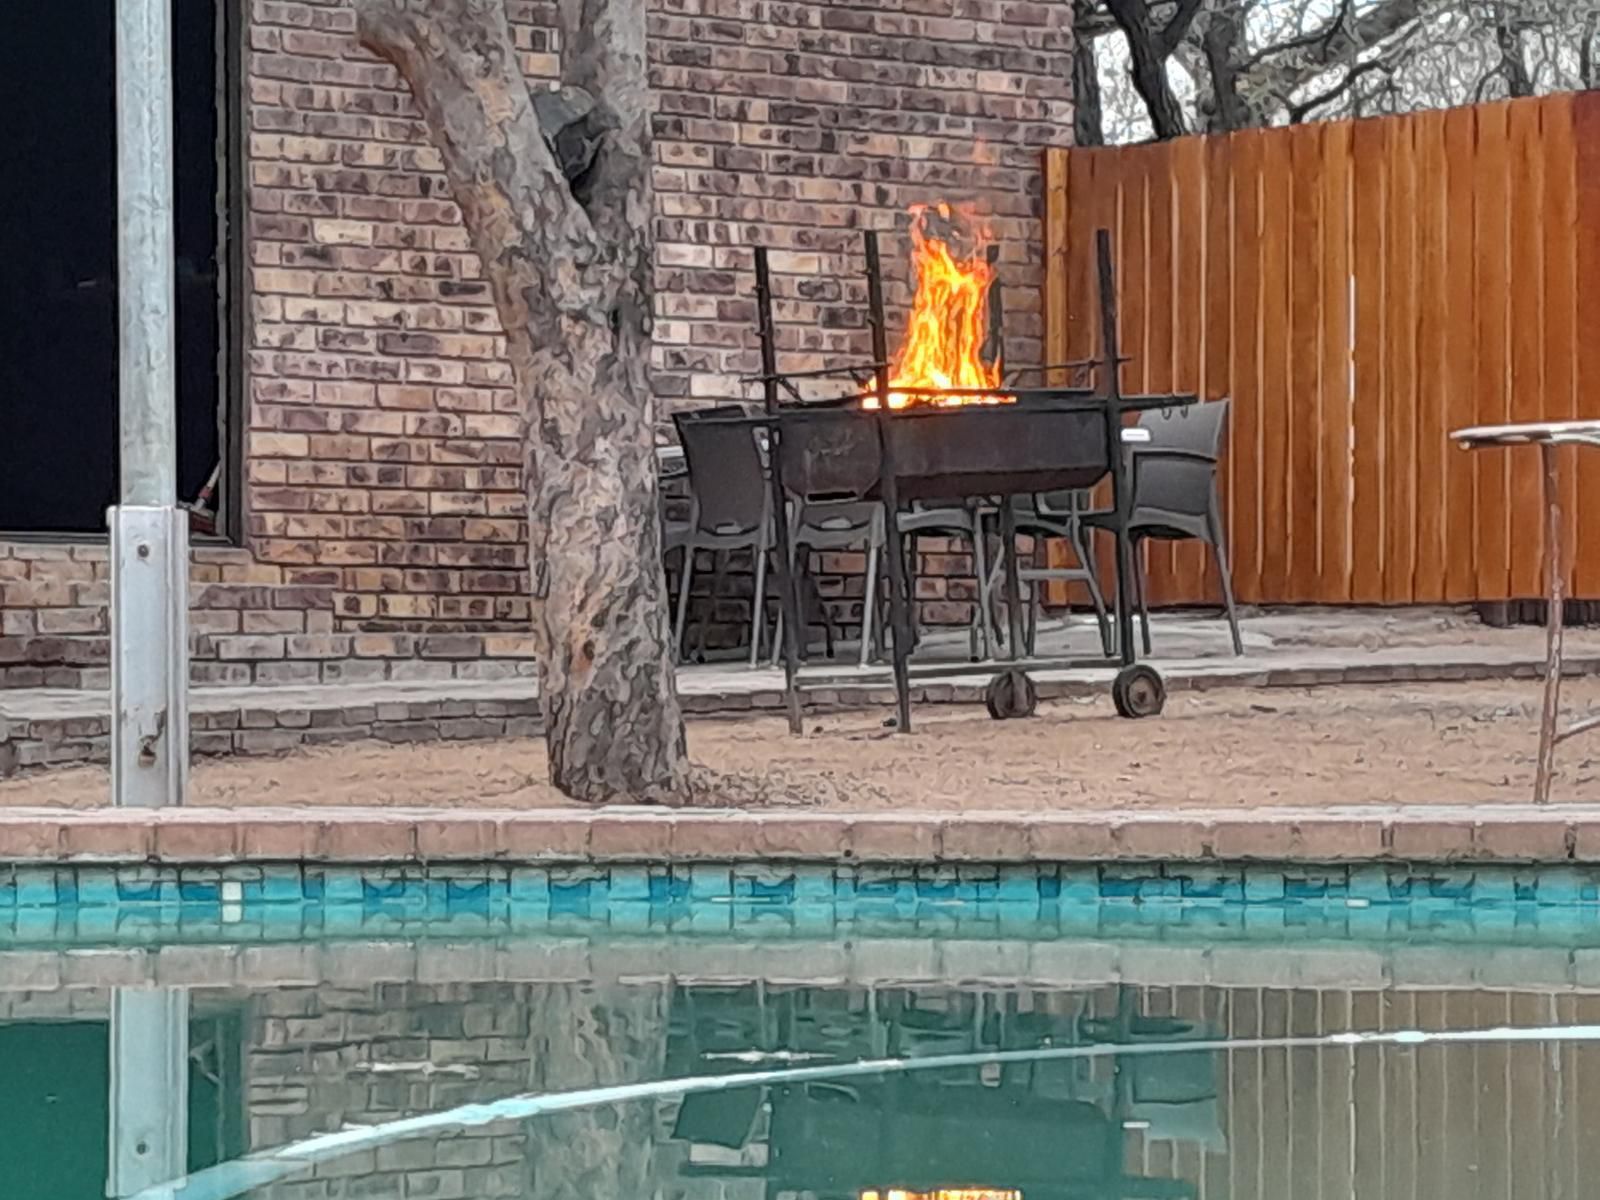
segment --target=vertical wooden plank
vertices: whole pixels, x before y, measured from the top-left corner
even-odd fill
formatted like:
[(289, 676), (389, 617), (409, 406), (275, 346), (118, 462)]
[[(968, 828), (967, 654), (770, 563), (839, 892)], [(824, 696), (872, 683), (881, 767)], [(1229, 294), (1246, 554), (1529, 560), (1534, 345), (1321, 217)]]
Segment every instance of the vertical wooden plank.
[[(1069, 202), (1070, 150), (1050, 146), (1044, 152), (1045, 202), (1044, 236), (1045, 240), (1045, 284), (1043, 292), (1044, 352), (1046, 365), (1068, 360), (1069, 283), (1070, 215)], [(1051, 382), (1067, 382), (1057, 376), (1051, 376)]]
[(1354, 347), (1351, 237), (1353, 124), (1339, 121), (1320, 126), (1322, 135), (1320, 256), (1322, 354), (1320, 372), (1322, 445), (1320, 455), (1318, 592), (1312, 599), (1324, 603), (1345, 603), (1351, 598), (1351, 519), (1353, 482), (1351, 472), (1354, 426)]
[(1264, 201), (1262, 216), (1261, 391), (1260, 395), (1261, 549), (1263, 602), (1283, 602), (1287, 597), (1289, 545), (1289, 446), (1291, 411), (1296, 398), (1291, 394), (1289, 372), (1290, 243), (1292, 226), (1292, 197), (1296, 189), (1291, 156), (1291, 130), (1271, 130), (1265, 135), (1262, 185)]
[(1457, 452), (1448, 443), (1447, 398), (1445, 394), (1447, 310), (1445, 306), (1447, 264), (1450, 257), (1446, 235), (1446, 198), (1447, 180), (1444, 112), (1427, 112), (1410, 117), (1416, 161), (1415, 206), (1417, 236), (1415, 286), (1417, 300), (1416, 425), (1414, 469), (1416, 537), (1412, 600), (1417, 603), (1440, 603), (1446, 600), (1445, 509), (1449, 474)]
[[(1509, 1117), (1512, 1194), (1537, 1199), (1548, 1194), (1544, 1188), (1550, 1156), (1547, 1116), (1550, 1105), (1547, 1087), (1549, 1048), (1537, 1043), (1511, 1044), (1508, 1057), (1506, 1109)], [(1509, 1023), (1516, 1027), (1531, 1027), (1545, 1023), (1544, 1005), (1547, 997), (1531, 992), (1516, 992), (1508, 996)]]
[[(1386, 1078), (1385, 1058), (1391, 1052), (1388, 1048), (1367, 1047), (1353, 1051), (1354, 1065), (1352, 1082), (1353, 1104), (1353, 1151), (1354, 1173), (1351, 1200), (1386, 1200), (1387, 1157), (1391, 1138), (1391, 1120), (1385, 1092)], [(1379, 993), (1363, 992), (1351, 996), (1351, 1028), (1364, 1031), (1382, 1028), (1382, 1007)]]
[[(1386, 1161), (1386, 1185), (1389, 1196), (1413, 1197), (1417, 1188), (1419, 1100), (1417, 1088), (1417, 1050), (1413, 1048), (1391, 1047), (1386, 1051), (1385, 1074), (1385, 1099), (1389, 1122), (1389, 1136), (1394, 1140)], [(1387, 997), (1383, 1025), (1385, 1030), (1416, 1029), (1416, 993), (1405, 992)]]
[(1386, 448), (1384, 398), (1387, 385), (1385, 347), (1385, 278), (1387, 266), (1387, 164), (1384, 149), (1384, 124), (1378, 120), (1357, 121), (1352, 132), (1355, 194), (1354, 229), (1355, 344), (1356, 348), (1353, 445), (1352, 546), (1353, 553), (1351, 599), (1362, 604), (1380, 603), (1384, 598), (1384, 485)]
[[(1042, 294), (1044, 331), (1043, 363), (1047, 365), (1063, 363), (1070, 358), (1071, 230), (1069, 198), (1072, 152), (1063, 147), (1047, 147), (1043, 153), (1045, 200), (1044, 238), (1045, 280)], [(1056, 607), (1068, 602), (1068, 588), (1059, 581), (1048, 581), (1045, 586), (1045, 604)], [(1052, 542), (1045, 547), (1049, 565), (1055, 567), (1067, 566), (1067, 558), (1060, 543)], [(1070, 384), (1069, 372), (1052, 371), (1039, 382), (1061, 385)]]
[[(1206, 217), (1203, 296), (1204, 302), (1203, 395), (1211, 400), (1233, 396), (1234, 311), (1232, 237), (1234, 214), (1234, 193), (1230, 138), (1214, 137), (1206, 140)], [(1230, 458), (1234, 432), (1230, 427), (1219, 474), (1229, 548), (1235, 541), (1232, 531), (1232, 502)], [(1207, 555), (1202, 595), (1221, 594), (1214, 562)]]
[[(1207, 193), (1206, 144), (1202, 138), (1186, 138), (1174, 144), (1173, 239), (1175, 277), (1172, 337), (1174, 347), (1172, 385), (1175, 391), (1195, 394), (1204, 400), (1204, 268), (1210, 199)], [(1205, 589), (1205, 566), (1208, 555), (1194, 542), (1180, 542), (1172, 544), (1169, 591), (1171, 603), (1194, 603), (1210, 602), (1218, 593)]]
[[(1228, 1051), (1230, 1088), (1228, 1135), (1230, 1150), (1228, 1200), (1265, 1200), (1261, 1177), (1263, 1101), (1261, 1052), (1256, 1050)], [(1261, 1033), (1261, 992), (1237, 987), (1228, 991), (1228, 1035), (1233, 1040), (1259, 1037)]]
[[(1448, 1195), (1443, 1186), (1450, 1150), (1451, 1131), (1446, 1122), (1442, 1101), (1447, 1057), (1454, 1046), (1424, 1046), (1415, 1053), (1416, 1085), (1418, 1099), (1416, 1128), (1418, 1189), (1413, 1200), (1446, 1200)], [(1417, 1028), (1428, 1031), (1438, 1031), (1446, 1028), (1445, 1000), (1442, 993), (1428, 992), (1417, 994)]]
[[(1289, 1108), (1291, 1098), (1288, 1051), (1278, 1048), (1261, 1051), (1262, 1069), (1261, 1096), (1263, 1106), (1261, 1130), (1261, 1161), (1262, 1197), (1281, 1196), (1292, 1189)], [(1261, 1018), (1261, 1035), (1265, 1038), (1282, 1038), (1289, 1033), (1289, 997), (1287, 991), (1268, 989), (1262, 993)]]
[(1321, 369), (1325, 331), (1322, 304), (1321, 220), (1324, 194), (1320, 179), (1323, 126), (1314, 123), (1289, 130), (1293, 192), (1289, 247), (1290, 291), (1286, 337), (1289, 359), (1289, 388), (1284, 412), (1289, 445), (1286, 477), (1287, 547), (1285, 601), (1314, 602), (1320, 594), (1320, 459), (1326, 436), (1322, 406)]
[[(1600, 93), (1588, 92), (1573, 97), (1574, 141), (1577, 148), (1576, 183), (1578, 310), (1578, 390), (1582, 400), (1581, 416), (1589, 417), (1600, 413), (1600, 338), (1592, 335), (1600, 326)], [(1600, 597), (1600, 521), (1580, 521), (1577, 555), (1578, 595), (1588, 598)], [(1600, 511), (1600, 463), (1593, 454), (1580, 455), (1579, 508), (1586, 513)]]
[[(1475, 1054), (1471, 1047), (1455, 1047), (1446, 1056), (1444, 1064), (1443, 1092), (1439, 1099), (1444, 1115), (1445, 1125), (1453, 1139), (1451, 1153), (1445, 1156), (1444, 1173), (1445, 1195), (1464, 1199), (1475, 1194), (1478, 1164), (1475, 1130), (1475, 1114), (1479, 1091), (1475, 1065)], [(1445, 996), (1445, 1016), (1449, 1028), (1475, 1028), (1476, 1014), (1472, 994), (1456, 991)]]
[[(1474, 1048), (1479, 1089), (1475, 1117), (1475, 1142), (1480, 1158), (1476, 1193), (1481, 1200), (1518, 1195), (1518, 1184), (1511, 1171), (1508, 1104), (1509, 1063), (1507, 1043), (1484, 1043)], [(1475, 1016), (1473, 1027), (1492, 1028), (1507, 1024), (1509, 1014), (1505, 993), (1479, 992), (1474, 996)]]
[[(1473, 248), (1475, 241), (1476, 114), (1469, 108), (1458, 108), (1445, 113), (1446, 203), (1447, 248), (1444, 286), (1438, 299), (1445, 309), (1445, 392), (1447, 432), (1476, 424), (1475, 340), (1477, 302)], [(1478, 467), (1473, 460), (1479, 452), (1450, 447), (1445, 487), (1447, 552), (1445, 598), (1453, 603), (1469, 600), (1477, 595), (1476, 561), (1481, 548), (1474, 511)]]
[(1233, 425), (1229, 463), (1231, 487), (1235, 584), (1239, 599), (1247, 604), (1261, 601), (1261, 490), (1260, 485), (1261, 369), (1261, 323), (1262, 161), (1265, 132), (1250, 129), (1230, 135), (1234, 180), (1234, 217), (1232, 228), (1234, 382)]
[[(1320, 1114), (1319, 1171), (1320, 1195), (1326, 1200), (1353, 1200), (1356, 1185), (1353, 1167), (1354, 1116), (1353, 1111), (1353, 1052), (1350, 1048), (1329, 1047), (1319, 1051), (1317, 1083)], [(1351, 993), (1330, 988), (1319, 994), (1321, 1031), (1328, 1034), (1352, 1030)]]
[[(1326, 1196), (1327, 1173), (1322, 1158), (1321, 1136), (1324, 1124), (1334, 1115), (1323, 1112), (1319, 1087), (1319, 1060), (1326, 1051), (1322, 1048), (1301, 1048), (1288, 1051), (1288, 1070), (1289, 1178), (1297, 1195), (1313, 1200)], [(1314, 990), (1297, 989), (1289, 994), (1289, 1032), (1291, 1036), (1316, 1036), (1321, 1034), (1318, 994)]]
[[(1478, 139), (1475, 165), (1474, 288), (1477, 297), (1475, 341), (1477, 424), (1505, 424), (1508, 418), (1509, 357), (1506, 345), (1509, 277), (1508, 230), (1509, 104), (1498, 103), (1479, 106), (1476, 111)], [(1481, 600), (1509, 599), (1510, 567), (1510, 519), (1509, 452), (1490, 450), (1473, 452), (1476, 473), (1475, 518), (1478, 533), (1477, 598)]]
[(1412, 600), (1416, 552), (1416, 501), (1417, 319), (1415, 191), (1416, 175), (1412, 118), (1386, 119), (1384, 143), (1389, 184), (1386, 217), (1388, 229), (1385, 289), (1385, 353), (1388, 361), (1385, 411), (1384, 512), (1384, 601), (1404, 605)]
[[(1514, 102), (1509, 109), (1510, 162), (1509, 335), (1511, 384), (1510, 413), (1512, 421), (1545, 421), (1552, 416), (1546, 391), (1543, 348), (1544, 296), (1543, 227), (1546, 215), (1544, 208), (1544, 153), (1540, 123), (1542, 101), (1531, 99)], [(1510, 593), (1517, 598), (1535, 598), (1545, 594), (1542, 572), (1544, 541), (1542, 470), (1538, 453), (1522, 452), (1509, 455), (1511, 478), (1510, 516), (1517, 534), (1510, 539)]]
[[(1543, 333), (1544, 395), (1551, 419), (1575, 419), (1581, 415), (1576, 382), (1577, 364), (1578, 248), (1576, 236), (1576, 186), (1577, 148), (1574, 142), (1573, 96), (1561, 95), (1543, 101), (1542, 128), (1545, 203), (1541, 223), (1544, 274)], [(1562, 508), (1565, 521), (1565, 542), (1570, 556), (1577, 545), (1578, 519), (1578, 455), (1563, 474)], [(1569, 573), (1569, 586), (1576, 584), (1574, 570)]]
[[(1146, 246), (1144, 288), (1145, 331), (1142, 378), (1144, 391), (1164, 393), (1173, 390), (1174, 347), (1173, 343), (1176, 270), (1173, 220), (1175, 180), (1175, 142), (1163, 142), (1146, 147), (1145, 204), (1145, 230)], [(1147, 543), (1147, 578), (1151, 584), (1150, 604), (1170, 604), (1171, 548), (1169, 543), (1154, 541)]]

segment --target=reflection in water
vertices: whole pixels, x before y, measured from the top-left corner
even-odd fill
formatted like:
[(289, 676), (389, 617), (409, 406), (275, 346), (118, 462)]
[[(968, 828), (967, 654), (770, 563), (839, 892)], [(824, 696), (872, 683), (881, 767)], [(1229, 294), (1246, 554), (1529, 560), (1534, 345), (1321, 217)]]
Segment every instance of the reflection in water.
[[(1600, 1174), (1600, 1141), (1582, 1132), (1600, 1118), (1600, 1048), (1593, 1027), (1556, 1040), (1431, 1044), (1316, 1044), (1321, 1035), (1360, 1030), (1433, 1030), (1600, 1024), (1600, 996), (1513, 991), (1091, 986), (1052, 987), (1024, 984), (877, 986), (706, 982), (663, 974), (648, 980), (521, 983), (462, 981), (193, 988), (187, 999), (209, 1071), (237, 1073), (236, 1084), (188, 1098), (190, 1131), (203, 1101), (209, 1128), (233, 1124), (256, 1152), (328, 1134), (345, 1149), (281, 1179), (269, 1173), (196, 1176), (184, 1197), (246, 1194), (274, 1200), (330, 1200), (345, 1196), (744, 1200), (1083, 1200), (1116, 1197), (1276, 1200), (1289, 1196), (1416, 1200), (1425, 1196), (1584, 1197)], [(482, 1109), (478, 1119), (385, 1142), (365, 1128), (513, 1097), (734, 1072), (737, 1085), (513, 1120)], [(106, 1020), (114, 1008), (110, 989), (0, 993), (0, 1030), (26, 1022), (42, 1041), (62, 1018)], [(900, 1057), (975, 1056), (972, 1060), (913, 1073), (847, 1074), (842, 1063)], [(11, 1144), (0, 1120), (0, 1195), (27, 1195), (28, 1147)], [(82, 1133), (104, 1155), (105, 1127)], [(1304, 1039), (1288, 1045), (1250, 1046), (1249, 1039)], [(140, 1093), (144, 1106), (162, 1103), (154, 1085)]]

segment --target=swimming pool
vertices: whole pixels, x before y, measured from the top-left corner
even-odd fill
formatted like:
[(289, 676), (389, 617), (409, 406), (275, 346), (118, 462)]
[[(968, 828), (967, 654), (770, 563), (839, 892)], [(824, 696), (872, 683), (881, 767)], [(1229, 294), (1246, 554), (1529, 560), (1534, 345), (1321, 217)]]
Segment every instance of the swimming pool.
[(1592, 904), (1468, 903), (1465, 894), (1374, 906), (1350, 895), (1258, 904), (1091, 902), (1009, 907), (952, 895), (903, 908), (856, 908), (811, 931), (782, 905), (676, 902), (653, 928), (648, 904), (523, 911), (449, 893), (443, 907), (303, 900), (270, 916), (231, 901), (120, 906), (107, 924), (86, 907), (16, 908), (0, 929), (0, 1193), (48, 1200), (128, 1193), (187, 1172), (187, 1183), (142, 1195), (308, 1200), (350, 1196), (882, 1200), (1074, 1200), (1092, 1197), (1297, 1198), (1580, 1197), (1600, 1178), (1600, 1139), (1584, 1134), (1600, 1117), (1600, 908)]

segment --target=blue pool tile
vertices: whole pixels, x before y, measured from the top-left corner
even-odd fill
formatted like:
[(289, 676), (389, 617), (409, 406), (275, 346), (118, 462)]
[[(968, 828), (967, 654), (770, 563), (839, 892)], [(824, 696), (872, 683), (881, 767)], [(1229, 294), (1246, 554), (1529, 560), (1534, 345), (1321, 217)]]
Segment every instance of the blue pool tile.
[(510, 895), (512, 903), (522, 905), (548, 905), (551, 898), (551, 885), (548, 871), (540, 868), (519, 868), (513, 869), (510, 879)]
[(591, 881), (582, 881), (567, 883), (557, 883), (552, 880), (550, 884), (550, 907), (552, 914), (566, 914), (587, 913), (590, 907), (591, 891)]
[(0, 909), (14, 907), (17, 901), (17, 891), (13, 868), (7, 866), (0, 866)]
[(836, 911), (832, 902), (818, 902), (806, 900), (798, 902), (788, 910), (790, 914), (796, 931), (808, 934), (820, 934), (834, 929), (836, 924)]
[(325, 873), (319, 870), (308, 870), (301, 868), (301, 890), (303, 900), (311, 902), (320, 902), (324, 899), (327, 883), (327, 878)]
[(180, 901), (185, 904), (216, 904), (220, 902), (220, 882), (201, 882), (179, 881), (178, 892)]
[(73, 867), (61, 867), (56, 870), (56, 905), (69, 909), (76, 908), (79, 902), (78, 877), (77, 869)]
[(1058, 899), (1064, 903), (1091, 903), (1099, 900), (1101, 893), (1100, 869), (1093, 867), (1063, 867), (1058, 880)]
[(1349, 873), (1347, 895), (1349, 899), (1365, 901), (1369, 904), (1389, 904), (1392, 899), (1390, 887), (1389, 868), (1378, 865), (1361, 865), (1352, 868)]
[(1324, 876), (1295, 874), (1284, 876), (1282, 880), (1284, 900), (1305, 902), (1325, 899), (1328, 893), (1328, 881)]
[(359, 873), (348, 870), (330, 870), (324, 877), (324, 902), (330, 905), (359, 905), (363, 903), (365, 895), (364, 883)]
[(1040, 880), (1038, 872), (1032, 867), (1013, 867), (1001, 868), (997, 889), (996, 899), (1003, 904), (1037, 906), (1040, 900)]
[[(299, 867), (273, 865), (264, 868), (258, 892), (261, 902), (268, 904), (301, 903), (305, 900), (305, 880)], [(250, 895), (251, 888), (247, 884), (246, 895)]]
[(1141, 904), (1160, 903), (1176, 903), (1182, 899), (1181, 879), (1165, 877), (1152, 877), (1140, 881), (1137, 897)]
[(1470, 902), (1476, 905), (1482, 904), (1510, 906), (1516, 904), (1516, 884), (1514, 872), (1506, 869), (1480, 868), (1475, 872), (1470, 894)]
[(691, 900), (703, 900), (724, 899), (733, 896), (732, 872), (730, 868), (724, 865), (697, 865), (691, 866), (689, 876), (689, 895)]
[(798, 872), (795, 879), (795, 903), (798, 905), (826, 903), (831, 907), (835, 894), (835, 879), (833, 870), (825, 868), (808, 868)]
[(792, 875), (787, 878), (771, 880), (748, 879), (749, 899), (773, 905), (788, 905), (794, 902), (796, 891), (796, 881)]
[(43, 905), (35, 907), (19, 906), (14, 915), (14, 935), (20, 940), (28, 942), (55, 941), (62, 931), (58, 923), (58, 918), (65, 916), (65, 911), (53, 905)]
[(85, 870), (80, 873), (77, 882), (77, 902), (81, 908), (114, 908), (120, 900), (116, 877), (110, 870)]
[(652, 871), (648, 881), (648, 897), (652, 905), (669, 905), (688, 902), (690, 896), (691, 883), (688, 877), (679, 878), (666, 873)]
[(57, 904), (57, 882), (55, 869), (46, 867), (19, 867), (15, 870), (16, 900), (17, 906), (21, 909), (52, 907)]
[(1427, 882), (1427, 894), (1431, 899), (1463, 902), (1471, 899), (1475, 876), (1475, 872), (1470, 868), (1442, 866), (1431, 870), (1431, 877)]
[(1259, 904), (1284, 901), (1286, 893), (1284, 876), (1281, 871), (1269, 868), (1257, 868), (1253, 867), (1246, 870), (1244, 882), (1244, 891), (1246, 903)]
[(1597, 899), (1597, 890), (1594, 878), (1586, 872), (1571, 868), (1542, 868), (1537, 873), (1535, 884), (1535, 899), (1540, 906), (1559, 906), (1592, 903)]

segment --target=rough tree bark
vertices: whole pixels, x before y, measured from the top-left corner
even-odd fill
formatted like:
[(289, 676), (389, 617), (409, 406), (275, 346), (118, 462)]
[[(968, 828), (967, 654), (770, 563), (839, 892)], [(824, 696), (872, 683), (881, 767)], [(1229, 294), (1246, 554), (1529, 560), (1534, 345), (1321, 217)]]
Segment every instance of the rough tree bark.
[(399, 69), (425, 119), (497, 304), (523, 400), (535, 637), (552, 783), (579, 801), (679, 802), (688, 794), (688, 768), (680, 706), (676, 696), (660, 551), (653, 409), (647, 375), (651, 312), (651, 193), (644, 0), (561, 0), (564, 91), (535, 101), (522, 75), (501, 0), (356, 0), (361, 41)]
[[(664, 1072), (671, 984), (648, 982), (624, 985), (562, 984), (533, 985), (530, 994), (531, 1051), (529, 1086), (536, 1093), (554, 1093), (660, 1079)], [(527, 1123), (529, 1186), (526, 1194), (539, 1200), (650, 1200), (666, 1192), (656, 1158), (655, 1102), (637, 1101), (603, 1107), (548, 1115)]]

